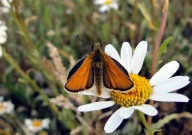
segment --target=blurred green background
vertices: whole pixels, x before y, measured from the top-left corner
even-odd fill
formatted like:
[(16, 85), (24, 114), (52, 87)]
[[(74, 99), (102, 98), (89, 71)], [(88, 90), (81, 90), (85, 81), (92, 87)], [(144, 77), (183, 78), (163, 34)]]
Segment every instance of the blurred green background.
[[(164, 0), (157, 1), (153, 0), (148, 1), (132, 0), (118, 1), (119, 5), (118, 10), (113, 10), (103, 13), (98, 11), (99, 6), (94, 4), (94, 0), (76, 0), (72, 1), (68, 0), (16, 0), (11, 4), (12, 8), (10, 12), (6, 14), (1, 13), (0, 20), (5, 22), (8, 28), (8, 41), (2, 46), (8, 54), (0, 59), (0, 95), (12, 102), (15, 106), (14, 113), (0, 116), (0, 134), (12, 135), (17, 133), (22, 135), (29, 133), (23, 129), (25, 118), (49, 118), (51, 121), (50, 128), (37, 134), (61, 135), (66, 134), (105, 134), (103, 128), (104, 124), (110, 115), (106, 114), (116, 109), (114, 108), (83, 114), (77, 111), (77, 106), (99, 100), (98, 98), (86, 96), (69, 94), (64, 91), (63, 86), (67, 76), (68, 71), (74, 64), (77, 60), (88, 54), (91, 50), (91, 44), (97, 41), (111, 43), (120, 51), (122, 43), (126, 41), (130, 43), (133, 49), (142, 40), (148, 41), (148, 53), (144, 65), (140, 74), (150, 78), (152, 75), (151, 71), (152, 66), (153, 48), (157, 38), (162, 16), (162, 12)], [(191, 79), (192, 73), (192, 7), (192, 0), (178, 1), (174, 1), (170, 0), (168, 11), (168, 16), (164, 35), (161, 44), (164, 42), (159, 51), (158, 68), (170, 61), (177, 60), (180, 64), (180, 68), (175, 75), (188, 75)], [(185, 103), (155, 103), (159, 112), (157, 116), (153, 117), (153, 122), (156, 122), (160, 119), (171, 114), (176, 113), (188, 112), (185, 117), (174, 119), (164, 124), (159, 134), (192, 134), (192, 108), (191, 110), (192, 102)], [(143, 134), (144, 130), (142, 125), (135, 114), (123, 123), (114, 134)], [(48, 98), (53, 98), (61, 94), (64, 96), (61, 107), (51, 103)], [(192, 87), (190, 83), (188, 86), (177, 91), (192, 99)], [(48, 49), (55, 46), (58, 51), (54, 52)], [(85, 41), (79, 40), (75, 37), (78, 35)], [(57, 57), (61, 56), (61, 62)], [(116, 36), (112, 37), (114, 32)], [(59, 70), (63, 71), (61, 75)], [(52, 43), (52, 47), (48, 42)]]

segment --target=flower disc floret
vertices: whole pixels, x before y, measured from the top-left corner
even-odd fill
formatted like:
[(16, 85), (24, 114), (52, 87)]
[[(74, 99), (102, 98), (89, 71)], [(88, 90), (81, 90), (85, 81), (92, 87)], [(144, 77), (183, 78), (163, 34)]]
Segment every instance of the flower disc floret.
[(112, 4), (112, 0), (105, 0), (105, 4), (108, 5)]
[(41, 127), (42, 125), (42, 120), (39, 120), (35, 119), (37, 120), (33, 120), (32, 125), (35, 127)]

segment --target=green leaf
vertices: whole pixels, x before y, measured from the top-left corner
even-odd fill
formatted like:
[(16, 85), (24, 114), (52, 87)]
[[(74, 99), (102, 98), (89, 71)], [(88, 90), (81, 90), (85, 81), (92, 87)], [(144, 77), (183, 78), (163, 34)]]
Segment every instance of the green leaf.
[(158, 131), (162, 131), (161, 130), (160, 128), (161, 128), (166, 124), (175, 119), (179, 120), (180, 119), (184, 119), (182, 118), (189, 120), (190, 119), (191, 121), (192, 117), (191, 113), (187, 112), (182, 112), (184, 113), (180, 113), (176, 114), (178, 113), (171, 114), (167, 116), (165, 116), (165, 117), (161, 119), (157, 122), (151, 125), (151, 126), (154, 130), (154, 132)]
[(156, 29), (153, 23), (152, 24), (152, 20), (150, 16), (149, 11), (147, 11), (147, 8), (144, 8), (146, 7), (141, 4), (139, 4), (137, 5), (140, 11), (143, 15), (146, 20), (147, 21), (150, 28), (151, 29), (153, 30)]
[(18, 81), (19, 82), (24, 84), (25, 82), (25, 84), (29, 82), (25, 79), (21, 78), (19, 78)]
[(160, 49), (158, 55), (158, 60), (162, 55), (162, 54), (167, 52), (168, 49), (167, 48), (169, 44), (173, 39), (173, 36), (168, 37), (165, 41), (164, 39), (164, 42), (161, 44)]
[(155, 128), (156, 132), (158, 130), (166, 124), (170, 122), (172, 120), (177, 118), (178, 116), (178, 114), (172, 114), (170, 115), (169, 115), (165, 117), (162, 119), (161, 119), (156, 123), (151, 125), (154, 130)]

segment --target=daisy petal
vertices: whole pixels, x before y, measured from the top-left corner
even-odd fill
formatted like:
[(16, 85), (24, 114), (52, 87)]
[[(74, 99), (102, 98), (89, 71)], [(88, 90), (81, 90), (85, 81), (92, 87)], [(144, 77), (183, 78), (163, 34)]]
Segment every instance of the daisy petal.
[(104, 12), (109, 10), (109, 7), (105, 5), (102, 5), (99, 9), (100, 12), (103, 13), (104, 13)]
[(0, 31), (3, 32), (1, 31), (6, 31), (7, 29), (8, 28), (4, 25), (1, 25), (0, 23)]
[(5, 13), (5, 14), (9, 12), (9, 8), (5, 7), (0, 7), (0, 12)]
[(153, 87), (153, 93), (166, 93), (171, 92), (178, 89), (185, 87), (186, 85), (190, 83), (189, 81), (189, 77), (185, 76), (175, 76), (177, 77), (173, 77), (168, 79), (164, 81), (162, 82), (164, 83), (157, 84), (157, 85)]
[(176, 61), (172, 61), (170, 62), (165, 65), (154, 75), (153, 76), (150, 80), (150, 84), (153, 86), (160, 83), (165, 80), (169, 78), (177, 71), (179, 67), (179, 63)]
[(103, 89), (101, 95), (98, 95), (97, 90), (96, 92), (96, 88), (94, 85), (95, 88), (89, 90), (83, 91), (78, 92), (78, 94), (87, 95), (99, 97), (106, 98), (110, 98), (111, 97), (110, 94), (109, 90), (108, 90), (104, 88)]
[(123, 120), (123, 119), (120, 115), (119, 113), (122, 111), (123, 107), (119, 108), (116, 112), (114, 112), (110, 118), (108, 120), (105, 125), (104, 129), (106, 133), (111, 133), (115, 131), (119, 126), (122, 122)]
[(6, 102), (7, 106), (6, 111), (7, 113), (11, 113), (14, 109), (14, 104), (13, 104), (10, 102)]
[(156, 94), (152, 94), (150, 97), (150, 99), (155, 101), (170, 102), (188, 102), (189, 100), (189, 98), (181, 94), (173, 93), (160, 93), (162, 94), (158, 93)]
[(2, 3), (5, 7), (10, 8), (10, 3), (8, 2), (12, 2), (7, 0), (2, 0)]
[(109, 4), (110, 8), (117, 9), (118, 9), (118, 4), (116, 3), (112, 3), (110, 6)]
[(29, 119), (25, 119), (24, 123), (28, 126), (32, 124), (32, 121)]
[(147, 42), (145, 41), (141, 41), (137, 46), (134, 53), (132, 61), (132, 73), (134, 74), (138, 74), (141, 69), (147, 52)]
[(47, 128), (49, 128), (49, 125), (50, 121), (47, 117), (46, 119), (43, 119), (42, 122), (42, 127)]
[(134, 108), (150, 116), (154, 116), (157, 115), (158, 112), (157, 109), (152, 106), (147, 104), (144, 104), (140, 106), (134, 106)]
[(100, 5), (104, 4), (105, 1), (103, 0), (95, 0), (94, 3)]
[(133, 114), (134, 110), (134, 108), (132, 107), (128, 107), (130, 108), (125, 108), (120, 112), (120, 116), (125, 119), (127, 119)]
[(2, 36), (0, 35), (1, 36), (0, 39), (0, 44), (4, 44), (7, 40), (7, 37), (6, 36)]
[(132, 60), (132, 52), (130, 44), (128, 42), (124, 42), (121, 49), (121, 58), (123, 66), (125, 67), (129, 74), (130, 72), (131, 74)]
[(119, 55), (115, 48), (110, 44), (108, 44), (105, 48), (105, 53), (109, 55), (111, 57), (118, 61), (118, 62), (122, 63)]
[[(4, 97), (2, 96), (0, 96), (0, 101), (1, 103), (4, 99)], [(1, 49), (1, 45), (0, 47)]]
[(86, 112), (91, 111), (99, 110), (113, 106), (115, 103), (114, 101), (99, 101), (101, 102), (96, 102), (84, 105), (78, 107), (78, 110), (82, 112)]

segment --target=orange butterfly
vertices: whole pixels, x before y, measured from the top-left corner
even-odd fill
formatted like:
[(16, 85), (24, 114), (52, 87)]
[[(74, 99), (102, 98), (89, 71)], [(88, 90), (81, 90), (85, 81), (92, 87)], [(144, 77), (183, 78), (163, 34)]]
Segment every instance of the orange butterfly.
[(134, 85), (130, 78), (128, 73), (126, 69), (117, 61), (106, 54), (105, 53), (102, 49), (100, 45), (100, 43), (95, 43), (93, 49), (93, 51), (87, 56), (79, 61), (71, 70), (68, 75), (66, 84), (65, 85), (65, 89), (70, 92), (77, 92), (85, 90), (91, 88), (95, 83), (98, 95), (100, 95), (102, 90), (103, 86), (109, 89), (116, 90), (123, 92), (125, 92), (131, 89)]

